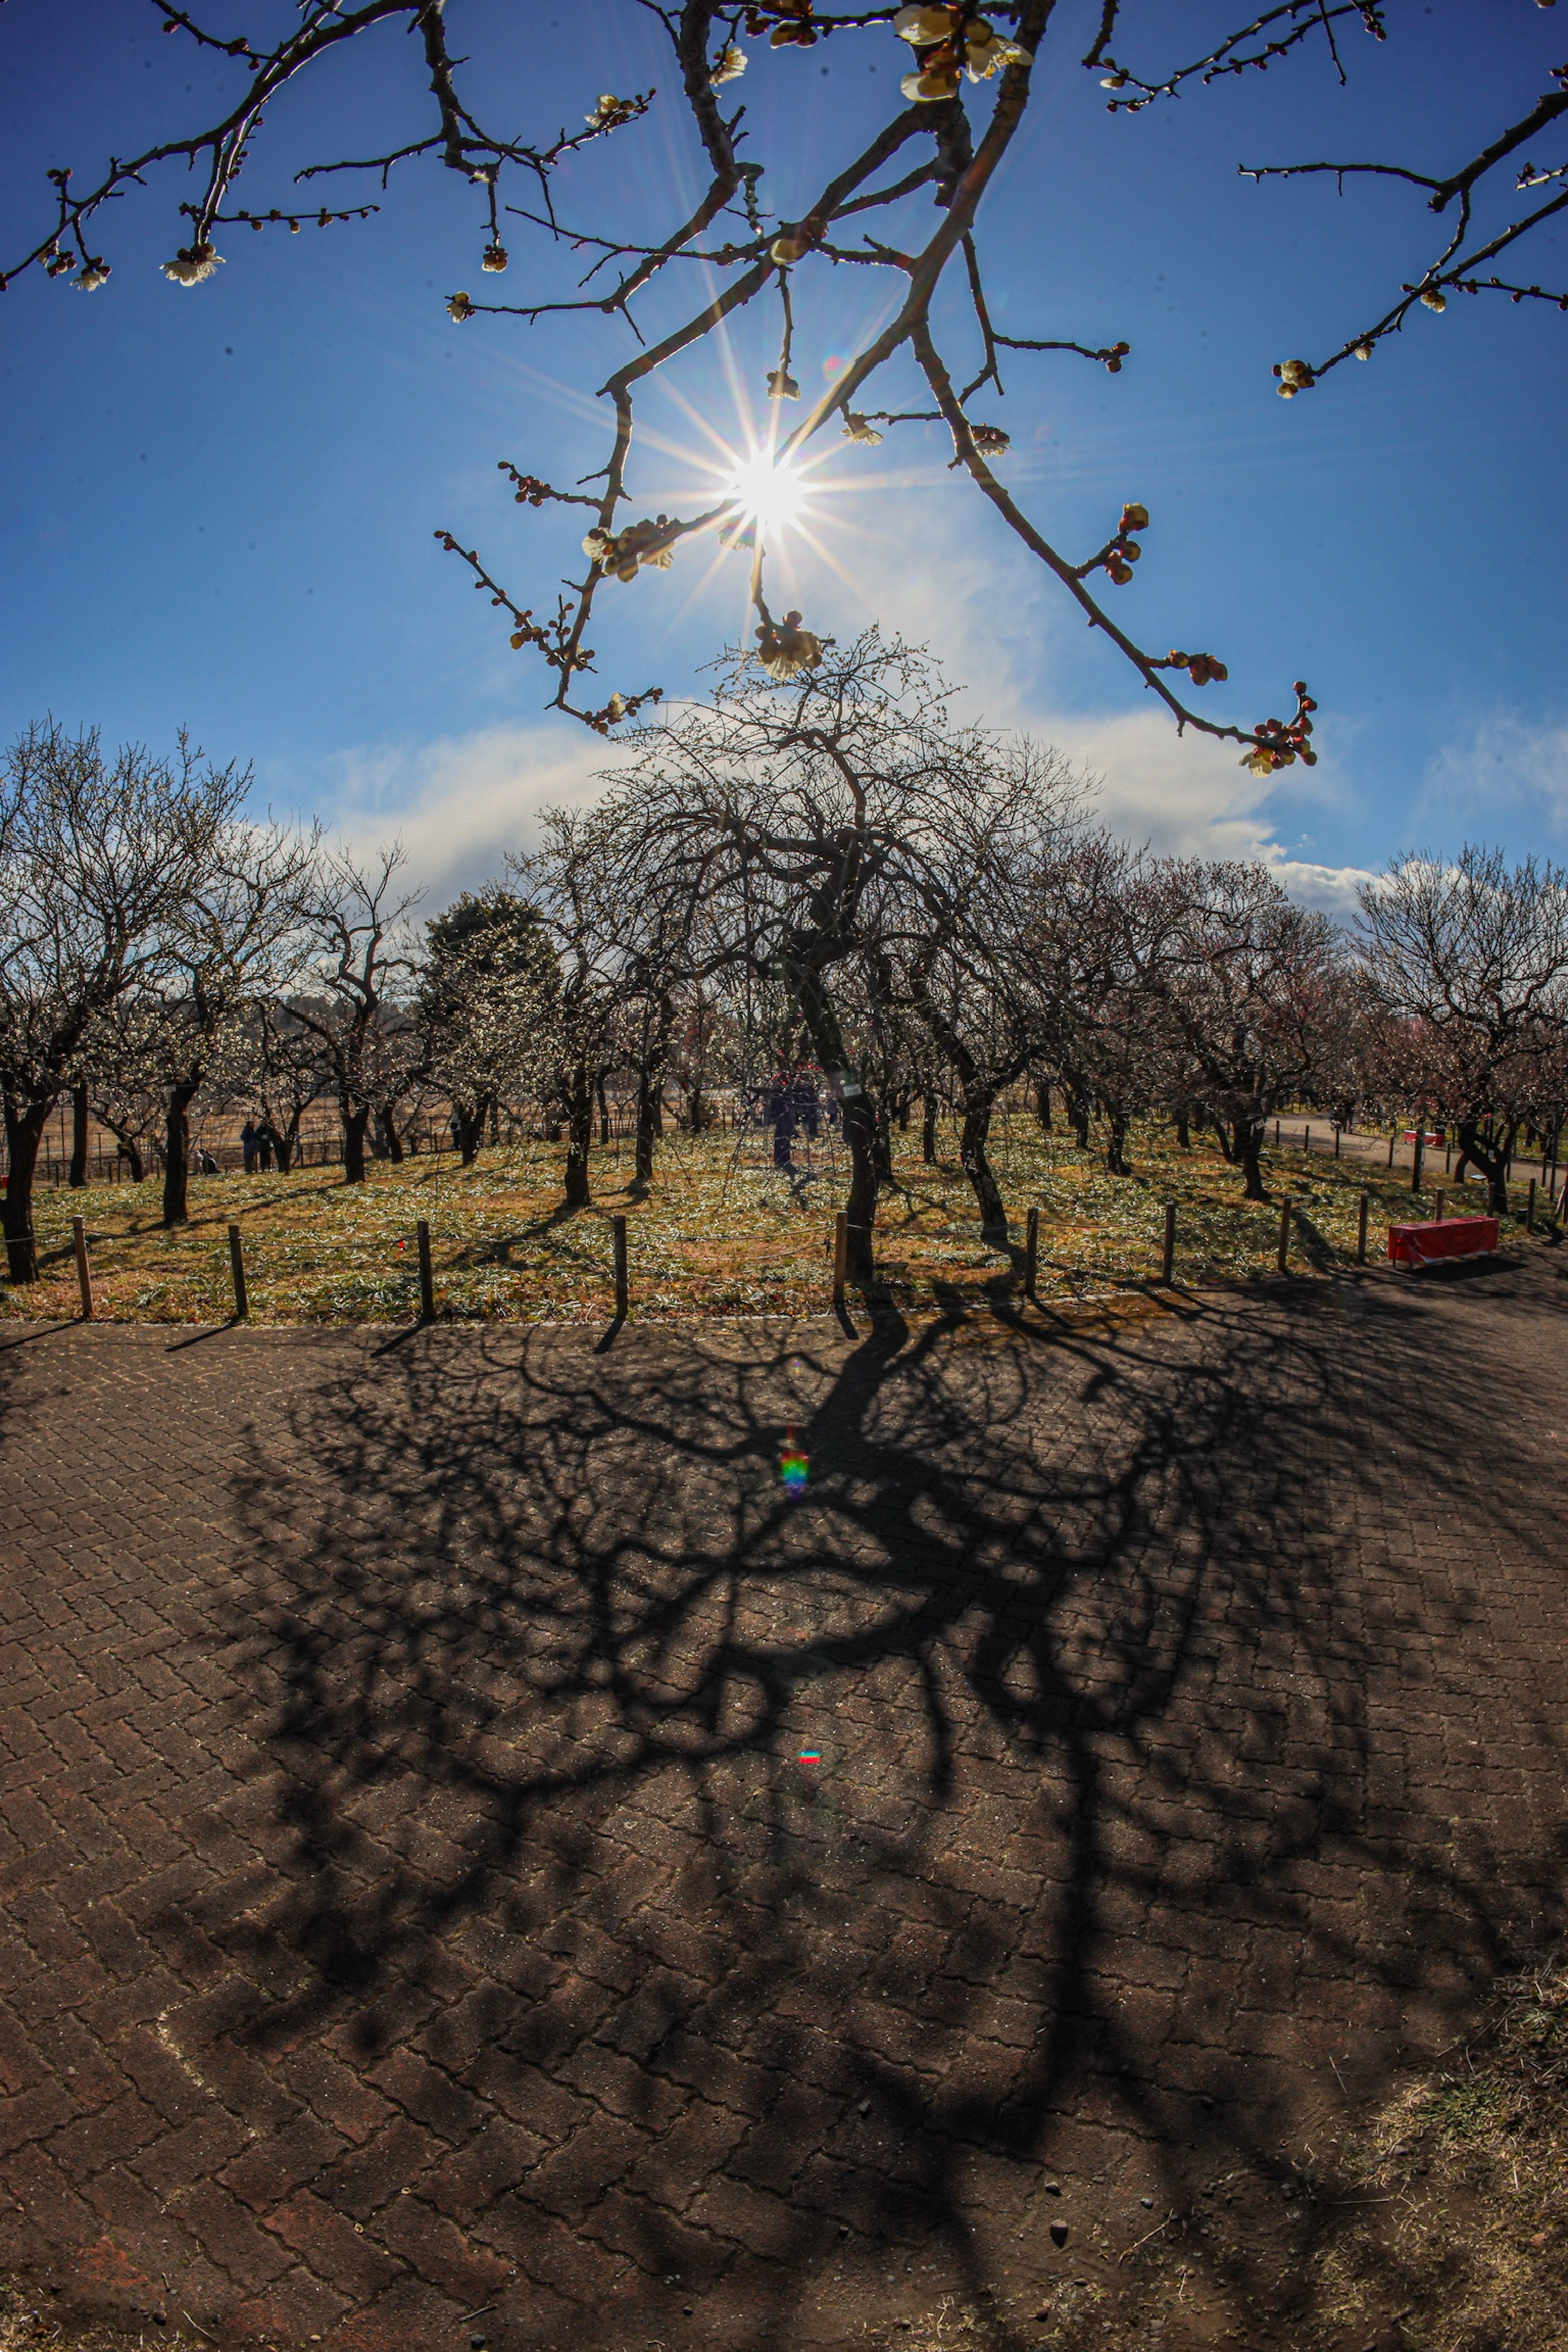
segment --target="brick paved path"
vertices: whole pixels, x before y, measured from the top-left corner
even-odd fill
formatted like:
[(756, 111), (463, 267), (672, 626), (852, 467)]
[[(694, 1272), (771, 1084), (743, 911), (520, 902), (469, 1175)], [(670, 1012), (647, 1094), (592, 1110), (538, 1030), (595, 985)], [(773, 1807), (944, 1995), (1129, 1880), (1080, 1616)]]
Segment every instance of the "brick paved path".
[[(837, 2342), (956, 2292), (1000, 2313), (998, 2342), (1064, 2277), (1118, 2288), (1118, 2252), (1223, 2168), (1239, 2201), (1231, 2294), (1285, 2315), (1300, 2289), (1276, 2244), (1283, 2161), (1453, 2028), (1504, 1954), (1562, 1919), (1566, 1256), (1540, 1247), (1522, 1266), (1358, 1280), (1100, 1328), (752, 1334), (638, 1331), (601, 1359), (577, 1333), (463, 1328), (402, 1335), (89, 1328), (7, 1338), (0, 1352), (0, 2261), (52, 2272), (74, 2299), (233, 2339), (401, 2347), (792, 2346)], [(791, 1420), (814, 1458), (805, 1501), (782, 1493), (776, 1456)]]

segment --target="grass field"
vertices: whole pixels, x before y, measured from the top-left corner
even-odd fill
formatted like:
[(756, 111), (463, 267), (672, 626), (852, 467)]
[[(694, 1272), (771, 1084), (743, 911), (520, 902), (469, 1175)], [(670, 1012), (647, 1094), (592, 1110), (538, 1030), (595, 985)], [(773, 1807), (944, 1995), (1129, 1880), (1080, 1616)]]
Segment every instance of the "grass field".
[[(595, 1152), (593, 1209), (570, 1216), (561, 1211), (563, 1150), (539, 1142), (489, 1150), (465, 1172), (452, 1154), (374, 1167), (365, 1184), (346, 1188), (337, 1169), (192, 1179), (189, 1224), (164, 1232), (156, 1181), (35, 1195), (43, 1276), (35, 1286), (0, 1288), (0, 1314), (37, 1319), (68, 1318), (79, 1311), (69, 1221), (85, 1218), (99, 1316), (132, 1321), (220, 1322), (233, 1312), (226, 1227), (241, 1226), (252, 1320), (280, 1323), (407, 1320), (418, 1312), (415, 1220), (429, 1222), (438, 1310), (449, 1318), (598, 1322), (612, 1307), (612, 1213), (627, 1214), (632, 1308), (635, 1318), (821, 1313), (830, 1301), (831, 1230), (846, 1181), (837, 1152), (825, 1144), (792, 1178), (773, 1170), (759, 1143), (722, 1132), (664, 1138), (647, 1197), (634, 1193), (629, 1143)], [(879, 1284), (900, 1307), (921, 1310), (1000, 1299), (1019, 1291), (1026, 1209), (1040, 1209), (1038, 1296), (1064, 1299), (1159, 1279), (1164, 1201), (1177, 1202), (1175, 1281), (1192, 1286), (1244, 1281), (1275, 1270), (1279, 1209), (1243, 1201), (1241, 1177), (1203, 1139), (1184, 1153), (1163, 1125), (1134, 1132), (1129, 1178), (1109, 1176), (1102, 1160), (1022, 1116), (999, 1123), (994, 1153), (1011, 1221), (1010, 1250), (986, 1245), (949, 1136), (937, 1168), (921, 1165), (916, 1135), (898, 1136), (897, 1188), (884, 1193), (879, 1215)], [(1286, 1148), (1266, 1160), (1271, 1194), (1292, 1197), (1291, 1271), (1317, 1276), (1354, 1258), (1360, 1190), (1371, 1189), (1370, 1254), (1382, 1255), (1386, 1222), (1432, 1211), (1435, 1190), (1412, 1196), (1408, 1176)]]

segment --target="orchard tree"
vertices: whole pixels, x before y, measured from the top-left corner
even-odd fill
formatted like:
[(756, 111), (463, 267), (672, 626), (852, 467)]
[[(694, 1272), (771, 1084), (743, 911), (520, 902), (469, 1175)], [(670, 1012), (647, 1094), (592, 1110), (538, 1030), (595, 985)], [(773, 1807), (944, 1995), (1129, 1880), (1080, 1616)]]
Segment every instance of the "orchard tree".
[(182, 737), (174, 761), (156, 761), (136, 747), (124, 747), (110, 764), (94, 730), (71, 736), (50, 721), (30, 729), (9, 749), (0, 778), (0, 1090), (8, 1157), (3, 1215), (9, 1279), (19, 1284), (37, 1278), (32, 1194), (37, 1158), (46, 1122), (61, 1094), (83, 1078), (83, 1052), (122, 995), (152, 990), (174, 967), (176, 938), (234, 815), (238, 788), (233, 769), (215, 770)]
[(312, 1041), (323, 1086), (337, 1100), (342, 1129), (345, 1183), (363, 1182), (366, 1172), (366, 1137), (373, 1111), (386, 1099), (393, 1083), (385, 1064), (408, 1058), (414, 1030), (406, 1003), (417, 965), (407, 921), (422, 893), (402, 887), (407, 852), (398, 840), (362, 863), (345, 850), (318, 858), (303, 907), (304, 951), (300, 990), (288, 1000), (290, 1018)]
[(464, 892), (426, 927), (427, 946), (415, 1009), (422, 1037), (424, 1069), (449, 1103), (454, 1133), (464, 1167), (472, 1165), (500, 1102), (531, 1089), (537, 1076), (537, 1042), (542, 1024), (549, 1025), (559, 984), (553, 954), (538, 908), (493, 883), (479, 893)]
[[(481, 277), (445, 296), (454, 327), (598, 319), (609, 341), (605, 464), (582, 487), (552, 486), (537, 449), (500, 461), (513, 498), (526, 509), (564, 507), (583, 558), (552, 612), (502, 586), (484, 557), (440, 532), (503, 614), (512, 645), (549, 665), (555, 706), (607, 732), (659, 690), (590, 690), (599, 593), (667, 568), (687, 541), (719, 538), (749, 563), (761, 660), (776, 676), (816, 665), (822, 639), (795, 612), (775, 617), (765, 598), (763, 541), (799, 458), (826, 434), (867, 449), (889, 434), (938, 428), (959, 471), (1182, 726), (1235, 741), (1258, 774), (1311, 759), (1311, 699), (1300, 681), (1283, 712), (1247, 727), (1198, 708), (1227, 671), (1215, 655), (1143, 643), (1121, 614), (1152, 519), (1135, 496), (1107, 514), (1100, 544), (1077, 551), (1059, 544), (1047, 514), (1005, 479), (1011, 431), (993, 405), (1040, 362), (1123, 369), (1130, 346), (1001, 331), (986, 291), (987, 220), (1037, 220), (1028, 115), (1069, 103), (1071, 83), (1121, 121), (1131, 142), (1148, 108), (1228, 78), (1289, 66), (1347, 79), (1360, 43), (1425, 35), (1411, 0), (1279, 0), (1184, 56), (1173, 49), (1172, 12), (1143, 0), (1100, 0), (1086, 55), (1068, 53), (1069, 13), (1052, 0), (834, 7), (810, 0), (605, 0), (606, 22), (658, 23), (670, 55), (659, 89), (596, 94), (584, 78), (575, 130), (542, 121), (538, 75), (485, 52), (486, 16), (468, 0), (251, 0), (245, 30), (162, 0), (146, 0), (176, 58), (192, 45), (232, 80), (206, 122), (178, 121), (183, 61), (170, 76), (170, 122), (149, 144), (89, 168), (55, 167), (47, 214), (17, 233), (0, 286), (36, 272), (90, 294), (110, 283), (119, 201), (180, 188), (164, 273), (176, 288), (199, 290), (254, 237), (317, 226), (352, 235), (395, 173), (446, 170), (471, 187)], [(1259, 385), (1292, 400), (1327, 384), (1346, 359), (1368, 360), (1459, 293), (1568, 306), (1568, 296), (1518, 276), (1531, 238), (1568, 204), (1550, 140), (1568, 101), (1568, 67), (1542, 92), (1521, 64), (1514, 120), (1477, 125), (1468, 159), (1237, 157), (1251, 174), (1356, 173), (1420, 204), (1436, 225), (1415, 259), (1391, 265), (1389, 300), (1324, 355), (1259, 357)], [(765, 395), (795, 421), (687, 517), (641, 512), (642, 395), (661, 382), (681, 399), (683, 367), (759, 309), (778, 321)], [(821, 47), (904, 65), (899, 103), (805, 178), (795, 144), (755, 152), (739, 93), (763, 77), (795, 98), (776, 119), (799, 122)], [(662, 223), (627, 215), (606, 235), (589, 226), (577, 169), (607, 144), (652, 139), (681, 143), (706, 185)], [(846, 265), (886, 278), (889, 300), (821, 394), (801, 398), (800, 382), (819, 380), (795, 321), (802, 290)], [(322, 82), (340, 114), (379, 105), (389, 66), (423, 115), (349, 154), (294, 151), (289, 130)], [(529, 280), (514, 301), (500, 299), (514, 238), (526, 247)], [(553, 580), (563, 543), (551, 540), (530, 561)], [(1476, 11), (1473, 40), (1489, 52), (1497, 11)], [(580, 284), (545, 268), (588, 258)]]
[[(876, 1073), (889, 1074), (889, 1017), (903, 1008), (934, 1039), (936, 1024), (970, 1074), (970, 1175), (992, 1228), (1005, 1223), (987, 1187), (984, 1144), (990, 1105), (1016, 1056), (994, 1003), (976, 1001), (987, 936), (997, 919), (1008, 862), (1064, 817), (1064, 776), (1055, 757), (949, 721), (946, 688), (923, 655), (871, 631), (809, 669), (773, 681), (740, 658), (721, 679), (713, 699), (638, 733), (636, 761), (603, 808), (619, 857), (618, 898), (634, 903), (652, 889), (700, 903), (745, 996), (777, 993), (838, 1101), (849, 1159), (849, 1275), (859, 1283), (872, 1279), (878, 1188), (886, 1171)], [(962, 986), (972, 998), (961, 1013), (953, 992)]]
[(159, 1149), (165, 1123), (162, 1049), (165, 1013), (161, 996), (138, 992), (121, 995), (92, 1024), (82, 1044), (78, 1065), (92, 1118), (114, 1135), (132, 1182), (143, 1182), (148, 1161)]
[(1568, 870), (1531, 856), (1510, 868), (1501, 851), (1467, 845), (1453, 862), (1426, 853), (1395, 857), (1383, 877), (1360, 889), (1360, 935), (1366, 963), (1394, 1016), (1407, 1024), (1415, 1052), (1411, 1097), (1424, 1095), (1456, 1124), (1461, 1153), (1487, 1176), (1490, 1208), (1506, 1214), (1508, 1164), (1521, 1124), (1555, 1087), (1568, 1014)]
[[(247, 1057), (246, 1024), (268, 990), (285, 985), (302, 951), (301, 924), (316, 867), (318, 839), (281, 826), (247, 824), (230, 815), (213, 835), (201, 873), (195, 876), (169, 935), (158, 1042), (165, 1105), (163, 1223), (169, 1228), (187, 1221), (191, 1105), (205, 1085), (238, 1082)], [(231, 811), (247, 793), (250, 776), (229, 770), (224, 779)]]
[(553, 809), (543, 814), (540, 848), (510, 862), (553, 955), (554, 982), (542, 995), (531, 1035), (539, 1093), (552, 1119), (565, 1131), (564, 1207), (574, 1212), (592, 1205), (590, 1163), (595, 1108), (608, 1076), (626, 1061), (635, 990), (629, 982), (621, 921), (627, 903), (621, 887), (616, 812), (607, 803), (588, 811)]
[(1315, 1090), (1330, 1041), (1323, 1021), (1342, 951), (1336, 929), (1324, 916), (1296, 907), (1262, 865), (1172, 859), (1162, 864), (1159, 879), (1167, 900), (1164, 920), (1154, 928), (1142, 974), (1143, 989), (1163, 1006), (1179, 1049), (1189, 1058), (1204, 1108), (1226, 1160), (1242, 1170), (1247, 1200), (1267, 1201), (1261, 1160), (1267, 1121)]

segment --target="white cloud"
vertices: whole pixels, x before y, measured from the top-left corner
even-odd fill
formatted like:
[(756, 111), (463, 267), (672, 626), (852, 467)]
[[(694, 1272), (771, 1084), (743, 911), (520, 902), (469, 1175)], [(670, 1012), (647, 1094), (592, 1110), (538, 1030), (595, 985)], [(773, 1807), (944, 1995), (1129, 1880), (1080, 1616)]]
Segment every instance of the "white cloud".
[(605, 740), (573, 723), (570, 728), (498, 726), (405, 751), (383, 748), (342, 755), (338, 788), (328, 793), (322, 817), (335, 837), (362, 851), (399, 834), (408, 849), (412, 874), (427, 890), (427, 908), (437, 908), (458, 892), (500, 874), (506, 854), (532, 845), (538, 812), (546, 805), (590, 799), (597, 789), (595, 778), (614, 756)]
[(1447, 745), (1428, 765), (1415, 805), (1415, 826), (1438, 829), (1444, 843), (1451, 845), (1460, 833), (1495, 840), (1502, 818), (1532, 820), (1559, 842), (1568, 832), (1568, 725), (1533, 725), (1510, 712), (1496, 711), (1480, 719), (1466, 740)]
[[(1142, 709), (1088, 716), (1054, 709), (1050, 677), (1079, 623), (1063, 610), (1050, 583), (1011, 572), (1003, 596), (984, 518), (971, 529), (948, 517), (933, 530), (929, 499), (910, 501), (902, 545), (878, 541), (874, 600), (858, 596), (842, 574), (809, 554), (775, 584), (774, 605), (797, 600), (815, 625), (829, 627), (842, 639), (876, 619), (885, 632), (930, 647), (960, 692), (954, 715), (994, 727), (1019, 729), (1060, 747), (1097, 784), (1096, 810), (1116, 833), (1163, 854), (1264, 859), (1291, 895), (1338, 915), (1350, 911), (1361, 869), (1329, 867), (1289, 856), (1274, 834), (1269, 785), (1239, 767), (1237, 745), (1194, 733), (1182, 736), (1152, 696)], [(498, 726), (412, 749), (371, 749), (342, 755), (339, 783), (323, 812), (332, 829), (361, 848), (401, 832), (432, 908), (500, 870), (506, 852), (529, 845), (537, 812), (549, 803), (591, 798), (600, 772), (616, 763), (620, 747), (564, 721), (544, 726)], [(1331, 761), (1310, 772), (1291, 769), (1292, 798), (1332, 802), (1340, 792)], [(850, 530), (843, 552), (848, 564), (858, 561)]]

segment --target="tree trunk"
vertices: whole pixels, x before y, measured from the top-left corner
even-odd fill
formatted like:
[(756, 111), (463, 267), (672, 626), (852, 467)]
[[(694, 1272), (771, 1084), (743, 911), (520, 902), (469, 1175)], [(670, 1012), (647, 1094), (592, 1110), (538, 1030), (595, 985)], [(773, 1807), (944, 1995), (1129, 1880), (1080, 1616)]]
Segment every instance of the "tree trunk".
[(121, 1142), (127, 1160), (131, 1181), (140, 1185), (145, 1179), (145, 1167), (137, 1141), (131, 1138), (123, 1138)]
[(1263, 1181), (1261, 1158), (1265, 1131), (1264, 1122), (1243, 1119), (1236, 1121), (1236, 1145), (1235, 1159), (1243, 1168), (1245, 1175), (1245, 1198), (1249, 1201), (1267, 1202), (1269, 1197)]
[(637, 1082), (634, 1182), (645, 1186), (651, 1181), (654, 1171), (656, 1139), (659, 1131), (659, 1087), (657, 1069), (646, 1066), (639, 1069)]
[(577, 1211), (591, 1206), (590, 1158), (594, 1129), (595, 1089), (585, 1071), (574, 1072), (570, 1087), (566, 1128), (567, 1151), (564, 1172), (564, 1202), (567, 1208)]
[(877, 1121), (869, 1098), (859, 1089), (852, 1096), (847, 1094), (842, 1102), (842, 1124), (851, 1160), (851, 1179), (846, 1204), (847, 1218), (847, 1272), (849, 1281), (864, 1286), (871, 1283), (875, 1269), (875, 1219), (878, 1195)]
[(1179, 1148), (1184, 1150), (1191, 1150), (1192, 1142), (1189, 1120), (1186, 1114), (1183, 1113), (1176, 1118), (1176, 1130)]
[(597, 1081), (595, 1089), (599, 1118), (601, 1148), (608, 1149), (612, 1139), (611, 1116), (607, 1104), (605, 1080), (601, 1076)]
[(701, 1132), (706, 1124), (706, 1108), (701, 1087), (700, 1083), (689, 1087), (686, 1090), (687, 1103), (687, 1117), (689, 1131), (694, 1134)]
[(934, 1165), (937, 1160), (937, 1129), (938, 1110), (935, 1097), (928, 1093), (923, 1099), (924, 1103), (921, 1134), (921, 1153), (924, 1165)]
[(888, 1110), (884, 1108), (877, 1111), (874, 1120), (874, 1147), (879, 1187), (894, 1183), (891, 1140), (891, 1123)]
[(370, 1112), (368, 1104), (350, 1111), (345, 1104), (340, 1104), (343, 1134), (344, 1184), (363, 1183), (366, 1178), (365, 1141)]
[(1492, 1215), (1502, 1216), (1508, 1214), (1507, 1174), (1513, 1137), (1511, 1129), (1501, 1139), (1489, 1135), (1482, 1139), (1475, 1120), (1458, 1122), (1461, 1169), (1468, 1162), (1482, 1171), (1488, 1182), (1488, 1207)]
[(1088, 1150), (1089, 1139), (1090, 1108), (1087, 1097), (1075, 1086), (1065, 1088), (1068, 1118), (1079, 1150)]
[(454, 1104), (451, 1117), (456, 1129), (461, 1166), (466, 1169), (473, 1164), (483, 1139), (485, 1108), (482, 1103), (468, 1108)]
[(12, 1097), (6, 1097), (4, 1108), (9, 1172), (0, 1204), (0, 1222), (6, 1245), (8, 1280), (14, 1284), (31, 1283), (38, 1278), (37, 1249), (33, 1233), (33, 1193), (36, 1162), (43, 1133), (54, 1104), (51, 1097), (30, 1106), (26, 1113), (17, 1113)]
[(167, 1229), (188, 1221), (189, 1108), (200, 1083), (193, 1080), (171, 1087), (166, 1104), (162, 1224)]
[(88, 1181), (87, 1170), (89, 1123), (88, 1090), (85, 1082), (79, 1082), (72, 1091), (72, 1147), (68, 1178), (68, 1185), (75, 1190), (84, 1188)]
[(1051, 1087), (1048, 1080), (1042, 1079), (1036, 1083), (1036, 1112), (1042, 1131), (1048, 1134), (1052, 1131), (1052, 1117)]
[(392, 1109), (389, 1105), (383, 1112), (384, 1142), (386, 1156), (393, 1165), (400, 1164), (405, 1157), (404, 1146), (397, 1130)]
[(803, 963), (791, 975), (792, 988), (809, 1034), (814, 1060), (838, 1087), (842, 1127), (852, 1166), (846, 1206), (847, 1220), (847, 1276), (852, 1281), (864, 1286), (873, 1281), (875, 1265), (875, 1221), (879, 1190), (878, 1147), (879, 1119), (871, 1098), (848, 1066), (838, 1016), (821, 970)]
[(960, 1150), (961, 1165), (974, 1192), (980, 1213), (983, 1238), (994, 1244), (1005, 1247), (1008, 1239), (1006, 1212), (986, 1150), (994, 1100), (988, 1097), (965, 1104), (961, 1133)]
[(1108, 1119), (1107, 1167), (1111, 1174), (1126, 1178), (1131, 1172), (1126, 1162), (1125, 1150), (1130, 1122), (1124, 1114), (1109, 1113)]

